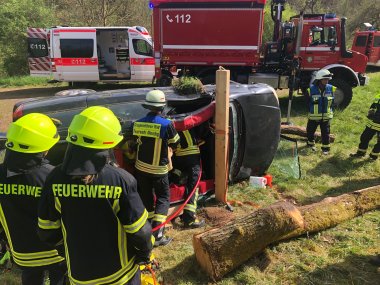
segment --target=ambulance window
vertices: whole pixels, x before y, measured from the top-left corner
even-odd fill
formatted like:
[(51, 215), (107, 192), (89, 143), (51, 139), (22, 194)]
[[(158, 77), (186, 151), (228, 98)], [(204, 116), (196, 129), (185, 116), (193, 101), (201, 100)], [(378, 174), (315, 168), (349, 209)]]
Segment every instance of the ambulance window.
[(142, 39), (134, 39), (132, 40), (133, 44), (133, 47), (136, 54), (147, 56), (152, 56), (153, 58), (153, 52), (152, 45), (150, 44), (146, 41)]
[(27, 39), (28, 43), (28, 49), (29, 57), (36, 58), (44, 57), (48, 56), (48, 49), (47, 42), (45, 39), (33, 38), (29, 38)]
[(93, 57), (94, 51), (94, 43), (93, 39), (61, 39), (60, 41), (61, 55), (62, 58), (89, 58)]
[(380, 47), (380, 36), (375, 36), (374, 38), (374, 42), (373, 47)]
[(363, 36), (358, 36), (356, 39), (355, 46), (360, 47), (365, 47), (367, 42), (367, 36), (365, 35), (361, 35)]

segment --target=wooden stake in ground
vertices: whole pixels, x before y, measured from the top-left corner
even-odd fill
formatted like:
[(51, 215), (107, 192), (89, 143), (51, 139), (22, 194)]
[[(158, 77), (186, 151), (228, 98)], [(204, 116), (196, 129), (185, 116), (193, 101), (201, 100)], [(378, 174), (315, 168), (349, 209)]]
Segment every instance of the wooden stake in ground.
[(216, 95), (215, 126), (215, 196), (216, 200), (223, 202), (227, 201), (226, 197), (228, 188), (228, 146), (229, 106), (230, 75), (230, 70), (220, 69), (216, 71)]
[(320, 202), (304, 206), (297, 207), (287, 202), (280, 202), (269, 207), (260, 209), (230, 222), (220, 227), (212, 229), (193, 236), (193, 245), (196, 257), (198, 262), (204, 271), (214, 280), (218, 280), (260, 252), (271, 243), (309, 233), (317, 232), (337, 225), (342, 222), (362, 214), (368, 211), (380, 208), (380, 185), (339, 196), (326, 198)]

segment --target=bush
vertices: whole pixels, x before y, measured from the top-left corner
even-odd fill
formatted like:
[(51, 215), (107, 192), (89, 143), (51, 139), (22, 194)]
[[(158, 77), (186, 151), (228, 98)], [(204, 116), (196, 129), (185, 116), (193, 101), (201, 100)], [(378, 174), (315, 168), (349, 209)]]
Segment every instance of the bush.
[(177, 93), (181, 95), (197, 94), (201, 94), (205, 92), (204, 87), (202, 83), (199, 79), (195, 77), (184, 76), (179, 78), (172, 81), (172, 86)]

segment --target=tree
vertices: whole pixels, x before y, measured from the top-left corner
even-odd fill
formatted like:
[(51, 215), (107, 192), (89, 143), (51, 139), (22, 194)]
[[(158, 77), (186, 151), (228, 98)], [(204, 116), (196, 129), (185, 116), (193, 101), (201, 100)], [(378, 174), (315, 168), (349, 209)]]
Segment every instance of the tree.
[(27, 27), (44, 27), (49, 26), (52, 22), (52, 14), (50, 9), (46, 6), (44, 0), (4, 0), (0, 2), (0, 49), (2, 52), (0, 55), (0, 74), (7, 75), (13, 75), (28, 74), (27, 55), (26, 33)]

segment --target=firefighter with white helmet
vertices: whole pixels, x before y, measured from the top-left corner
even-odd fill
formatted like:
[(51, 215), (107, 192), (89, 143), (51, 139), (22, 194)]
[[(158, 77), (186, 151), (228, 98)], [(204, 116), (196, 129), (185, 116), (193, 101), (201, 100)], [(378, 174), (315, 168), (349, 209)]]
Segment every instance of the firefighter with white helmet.
[(315, 132), (318, 126), (320, 126), (322, 139), (322, 147), (321, 147), (323, 154), (327, 155), (330, 150), (330, 123), (333, 116), (333, 107), (335, 87), (327, 82), (332, 79), (333, 74), (327, 69), (321, 69), (316, 74), (313, 82), (308, 90), (309, 95), (308, 100), (308, 107), (307, 138), (308, 138), (307, 145), (315, 151)]
[[(170, 195), (168, 175), (169, 169), (169, 147), (175, 149), (179, 141), (179, 136), (171, 121), (161, 116), (161, 112), (166, 104), (166, 100), (164, 92), (160, 90), (152, 90), (147, 93), (145, 102), (141, 105), (150, 111), (146, 116), (133, 123), (133, 134), (137, 140), (137, 151), (135, 167), (136, 169), (136, 176), (139, 187), (139, 193), (145, 206), (148, 211), (150, 220), (154, 229), (166, 221), (168, 211), (170, 204)], [(168, 244), (171, 240), (171, 238), (164, 236), (164, 228), (163, 226), (153, 233), (155, 240), (155, 246), (164, 245)], [(157, 197), (155, 202), (154, 195)]]
[(63, 240), (68, 263), (70, 283), (75, 284), (116, 284), (141, 285), (139, 264), (149, 263), (152, 246), (151, 224), (147, 221), (148, 214), (137, 191), (137, 183), (134, 177), (126, 171), (110, 163), (110, 152), (122, 139), (120, 122), (111, 110), (97, 105), (86, 109), (74, 117), (69, 127), (66, 140), (69, 142), (63, 163), (55, 168), (48, 177), (41, 198), (38, 215), (38, 229), (41, 239), (47, 242), (55, 244)]
[(60, 255), (55, 246), (47, 245), (40, 240), (36, 232), (38, 209), (38, 202), (42, 193), (42, 188), (49, 173), (53, 168), (45, 158), (47, 153), (59, 140), (57, 129), (53, 122), (48, 116), (38, 113), (29, 113), (11, 124), (7, 132), (6, 151), (4, 163), (0, 165), (0, 221), (7, 237), (14, 262), (22, 268), (22, 285), (44, 284), (44, 271), (49, 270), (50, 284), (64, 284), (66, 265), (64, 257)]

